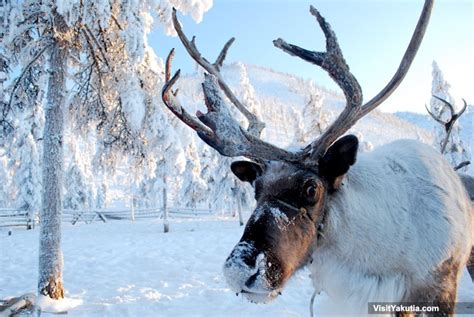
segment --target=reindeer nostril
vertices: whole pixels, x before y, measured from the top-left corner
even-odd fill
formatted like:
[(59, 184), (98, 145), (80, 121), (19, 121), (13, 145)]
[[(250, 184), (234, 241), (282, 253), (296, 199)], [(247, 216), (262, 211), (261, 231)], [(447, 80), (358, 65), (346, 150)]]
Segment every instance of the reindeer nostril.
[(245, 286), (249, 288), (251, 288), (255, 283), (257, 279), (259, 273), (258, 272), (249, 277), (247, 281), (245, 282)]

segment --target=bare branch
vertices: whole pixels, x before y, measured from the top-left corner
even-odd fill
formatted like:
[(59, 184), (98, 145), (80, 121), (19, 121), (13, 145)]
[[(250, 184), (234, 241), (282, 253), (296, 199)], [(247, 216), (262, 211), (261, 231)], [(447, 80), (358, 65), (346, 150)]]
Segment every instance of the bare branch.
[(115, 17), (116, 16), (112, 14), (111, 17), (114, 22), (121, 32), (122, 30), (123, 32), (123, 27), (121, 25), (118, 21), (119, 20)]
[(109, 64), (108, 59), (102, 47), (90, 29), (87, 25), (84, 25), (84, 28), (86, 32), (84, 34), (88, 35), (90, 40), (92, 40), (99, 51), (100, 52), (104, 62), (109, 69), (111, 69), (110, 62)]
[(13, 99), (18, 88), (25, 75), (31, 68), (36, 62), (52, 44), (53, 43), (48, 43), (33, 57), (20, 74), (16, 79), (12, 90), (10, 96), (6, 110), (7, 112), (10, 111)]

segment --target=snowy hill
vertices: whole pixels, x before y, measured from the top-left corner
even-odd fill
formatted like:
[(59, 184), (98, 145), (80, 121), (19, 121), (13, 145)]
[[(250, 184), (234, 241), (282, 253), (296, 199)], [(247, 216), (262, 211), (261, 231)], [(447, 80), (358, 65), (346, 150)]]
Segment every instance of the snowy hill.
[[(308, 104), (311, 94), (319, 96), (323, 114), (330, 123), (341, 112), (345, 102), (343, 95), (326, 89), (317, 85), (312, 81), (308, 81), (289, 74), (280, 73), (273, 70), (257, 66), (244, 65), (239, 63), (235, 63), (224, 67), (223, 74), (228, 83), (241, 99), (243, 94), (242, 82), (247, 80), (254, 92), (254, 96), (260, 106), (256, 114), (260, 114), (267, 127), (264, 131), (263, 138), (270, 142), (274, 142), (281, 146), (286, 146), (294, 143), (294, 137), (298, 124), (303, 124), (303, 133), (310, 134), (315, 127), (304, 125), (303, 115), (304, 107)], [(368, 141), (377, 146), (401, 138), (418, 139), (427, 143), (432, 143), (431, 131), (420, 125), (414, 124), (396, 115), (381, 112), (376, 110), (356, 124), (350, 133), (362, 135), (364, 141)], [(180, 87), (186, 101), (182, 103), (191, 110), (196, 109), (198, 104), (202, 105), (204, 101), (193, 99), (199, 92), (195, 91), (191, 93), (185, 89), (197, 85), (203, 80), (193, 76), (186, 78), (187, 83)], [(312, 134), (317, 137), (316, 131)]]
[(433, 129), (435, 125), (434, 121), (430, 118), (428, 114), (423, 114), (411, 112), (397, 112), (393, 114), (395, 115), (403, 120), (404, 120), (422, 128), (429, 131)]

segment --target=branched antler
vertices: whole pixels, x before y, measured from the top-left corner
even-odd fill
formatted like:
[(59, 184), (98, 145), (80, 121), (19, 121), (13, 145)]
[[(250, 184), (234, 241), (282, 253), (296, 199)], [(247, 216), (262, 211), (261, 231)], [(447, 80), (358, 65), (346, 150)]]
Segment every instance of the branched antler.
[[(276, 147), (259, 139), (264, 124), (237, 99), (223, 79), (220, 73), (221, 66), (234, 39), (230, 39), (225, 45), (215, 62), (211, 63), (201, 55), (195, 44), (195, 36), (190, 42), (183, 31), (176, 16), (176, 10), (173, 9), (173, 23), (181, 41), (192, 58), (208, 72), (202, 85), (208, 113), (197, 112), (197, 119), (186, 112), (177, 99), (171, 88), (179, 77), (179, 71), (171, 78), (171, 61), (174, 50), (170, 54), (166, 63), (166, 82), (162, 91), (162, 98), (167, 107), (181, 120), (196, 131), (201, 139), (225, 156), (244, 156), (257, 160), (274, 160), (298, 162), (310, 168), (314, 167), (330, 146), (336, 139), (346, 132), (361, 118), (382, 103), (397, 87), (406, 75), (419, 47), (427, 26), (434, 0), (425, 0), (424, 7), (409, 45), (395, 74), (389, 83), (371, 100), (366, 104), (362, 106), (362, 89), (346, 63), (334, 32), (315, 7), (310, 6), (310, 13), (315, 16), (326, 38), (326, 52), (313, 52), (288, 43), (281, 39), (274, 40), (274, 45), (292, 55), (297, 56), (322, 68), (333, 78), (345, 94), (346, 100), (346, 107), (330, 127), (316, 140), (299, 153), (292, 153)], [(250, 123), (247, 129), (242, 128), (239, 124), (231, 115), (230, 111), (221, 95), (220, 89)]]
[(233, 93), (220, 74), (220, 68), (222, 65), (229, 49), (236, 38), (231, 38), (224, 46), (215, 63), (211, 64), (208, 60), (201, 56), (201, 54), (197, 48), (195, 42), (195, 36), (190, 42), (184, 33), (178, 20), (176, 14), (176, 9), (173, 8), (172, 18), (175, 29), (181, 41), (192, 58), (210, 74), (214, 75), (217, 79), (220, 87), (224, 93), (240, 112), (245, 116), (249, 123), (247, 131), (258, 138), (265, 126), (264, 122), (259, 121), (257, 117), (246, 108)]
[(185, 110), (181, 105), (176, 97), (178, 91), (173, 91), (172, 87), (176, 83), (179, 78), (180, 74), (180, 69), (171, 78), (171, 67), (172, 61), (174, 57), (174, 47), (170, 52), (166, 60), (165, 77), (165, 83), (162, 89), (162, 98), (166, 106), (182, 121), (194, 130), (201, 134), (206, 135), (211, 135), (212, 131), (196, 119)]
[(205, 80), (202, 85), (207, 109), (207, 113), (197, 112), (197, 116), (198, 120), (184, 109), (176, 98), (176, 93), (171, 89), (178, 79), (180, 74), (179, 70), (171, 78), (171, 64), (174, 53), (174, 48), (170, 53), (166, 61), (165, 80), (165, 84), (162, 91), (162, 98), (166, 106), (182, 121), (194, 130), (202, 140), (215, 149), (222, 155), (231, 157), (238, 156), (243, 156), (255, 159), (289, 161), (297, 161), (298, 156), (292, 153), (279, 148), (263, 141), (242, 128), (238, 122), (233, 118), (220, 92), (219, 88), (218, 79), (213, 75), (205, 74)]
[(335, 140), (346, 132), (361, 118), (381, 104), (398, 86), (406, 75), (420, 45), (429, 21), (430, 14), (433, 4), (433, 0), (426, 0), (420, 17), (409, 45), (395, 74), (391, 80), (382, 90), (382, 91), (366, 104), (362, 106), (362, 91), (356, 79), (345, 62), (342, 52), (340, 48), (335, 34), (329, 25), (321, 15), (318, 10), (310, 5), (310, 13), (315, 16), (326, 38), (326, 52), (313, 52), (288, 43), (281, 39), (274, 40), (274, 45), (289, 54), (295, 56), (319, 66), (329, 74), (342, 90), (346, 98), (346, 106), (342, 112), (338, 117), (319, 138), (307, 147), (304, 151), (304, 156), (309, 157), (309, 161), (317, 162), (324, 154), (328, 148)]
[(425, 104), (425, 107), (430, 116), (437, 122), (444, 126), (446, 134), (444, 139), (441, 145), (441, 152), (443, 155), (446, 151), (446, 148), (455, 123), (465, 111), (467, 108), (467, 103), (463, 98), (464, 105), (462, 109), (457, 113), (456, 113), (454, 108), (452, 104), (445, 100), (437, 96), (433, 95), (433, 97), (445, 104), (448, 108), (450, 112), (450, 118), (446, 121), (442, 120), (439, 115), (437, 116), (430, 111)]
[(326, 52), (313, 52), (288, 43), (281, 39), (274, 40), (274, 45), (289, 54), (300, 58), (323, 68), (339, 86), (344, 92), (347, 102), (346, 106), (343, 111), (336, 120), (315, 143), (313, 142), (307, 150), (311, 155), (311, 157), (321, 157), (329, 146), (343, 133), (349, 129), (354, 123), (353, 118), (359, 110), (363, 99), (361, 87), (346, 63), (334, 32), (331, 27), (314, 7), (310, 5), (310, 13), (315, 16), (326, 38)]

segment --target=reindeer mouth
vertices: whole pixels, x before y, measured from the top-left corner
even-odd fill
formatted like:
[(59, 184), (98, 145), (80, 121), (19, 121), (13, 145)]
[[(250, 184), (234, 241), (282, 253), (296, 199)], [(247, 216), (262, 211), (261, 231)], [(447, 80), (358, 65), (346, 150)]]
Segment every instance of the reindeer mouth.
[(258, 251), (252, 242), (239, 242), (228, 258), (225, 263), (223, 272), (229, 286), (237, 295), (240, 293), (250, 301), (256, 303), (268, 303), (281, 293), (281, 285), (274, 285), (268, 278), (268, 269), (271, 265), (264, 252)]
[[(263, 283), (259, 280), (263, 279), (266, 280), (264, 275), (261, 274), (261, 272), (257, 272), (247, 280), (245, 284), (244, 289), (242, 289), (240, 293), (244, 296), (250, 301), (254, 303), (267, 303), (271, 301), (279, 295), (281, 294), (281, 288), (271, 289), (267, 288), (268, 282)], [(265, 285), (265, 287), (261, 286)]]
[(241, 290), (241, 294), (247, 298), (250, 302), (255, 303), (261, 303), (265, 304), (270, 302), (271, 301), (279, 295), (281, 295), (281, 288), (276, 290), (264, 292), (259, 292), (247, 290)]

